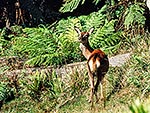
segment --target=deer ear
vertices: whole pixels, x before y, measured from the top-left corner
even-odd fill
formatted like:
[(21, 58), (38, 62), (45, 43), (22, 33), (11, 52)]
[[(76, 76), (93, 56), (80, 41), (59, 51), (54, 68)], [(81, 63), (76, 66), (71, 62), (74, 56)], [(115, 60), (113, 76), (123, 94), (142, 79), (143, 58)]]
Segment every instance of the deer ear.
[(81, 32), (79, 28), (78, 27), (74, 27), (74, 28), (80, 37), (81, 33)]
[(88, 33), (90, 34), (88, 35), (92, 34), (93, 30), (94, 32), (94, 27), (90, 28), (90, 29)]

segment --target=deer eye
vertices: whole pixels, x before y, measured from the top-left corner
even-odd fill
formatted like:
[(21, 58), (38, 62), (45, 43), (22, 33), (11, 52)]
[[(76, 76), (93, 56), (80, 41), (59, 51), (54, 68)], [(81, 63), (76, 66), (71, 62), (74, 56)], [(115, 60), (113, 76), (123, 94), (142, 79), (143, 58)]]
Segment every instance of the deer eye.
[(83, 38), (84, 40), (88, 38), (88, 35), (84, 35)]

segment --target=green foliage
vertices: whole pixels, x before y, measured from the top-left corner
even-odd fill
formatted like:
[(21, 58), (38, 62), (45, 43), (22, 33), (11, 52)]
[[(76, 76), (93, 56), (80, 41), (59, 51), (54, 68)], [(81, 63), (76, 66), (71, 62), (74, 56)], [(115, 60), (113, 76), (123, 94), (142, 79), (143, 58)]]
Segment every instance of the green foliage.
[(101, 27), (105, 24), (105, 18), (107, 21), (107, 10), (108, 6), (106, 5), (104, 5), (98, 12), (94, 12), (92, 13), (87, 16), (82, 16), (78, 17), (80, 20), (81, 26), (82, 26), (84, 30), (88, 30), (89, 28), (94, 27), (95, 29), (96, 30)]
[[(125, 13), (123, 13), (123, 7), (121, 7), (117, 8), (115, 12), (115, 13), (111, 14), (111, 12), (108, 12), (109, 6), (108, 7), (109, 4), (104, 5), (98, 12), (94, 12), (86, 16), (81, 16), (74, 18), (75, 17), (70, 17), (66, 19), (62, 19), (56, 24), (51, 28), (46, 26), (42, 25), (36, 28), (23, 28), (15, 26), (12, 27), (12, 30), (18, 34), (16, 36), (12, 35), (13, 34), (7, 36), (13, 41), (7, 41), (4, 39), (4, 35), (1, 35), (0, 41), (0, 51), (3, 55), (7, 54), (11, 54), (26, 58), (27, 60), (26, 64), (33, 65), (31, 66), (52, 65), (62, 65), (62, 64), (74, 62), (83, 60), (84, 57), (81, 54), (79, 48), (79, 44), (77, 41), (77, 34), (74, 29), (74, 25), (75, 26), (79, 27), (83, 31), (88, 31), (91, 27), (95, 27), (94, 34), (93, 32), (90, 39), (90, 43), (94, 49), (99, 48), (103, 49), (106, 53), (115, 53), (121, 45), (124, 38), (122, 34), (126, 33), (120, 29), (121, 30), (116, 32), (116, 28), (115, 30), (116, 24), (121, 20), (118, 20), (119, 16), (124, 15), (125, 19), (124, 26), (125, 24), (126, 29), (134, 28), (134, 25), (137, 29), (141, 29), (145, 23), (145, 17), (143, 16), (144, 10), (140, 5), (141, 4), (138, 3), (129, 5), (129, 8), (127, 8)], [(84, 3), (85, 1), (84, 0), (80, 1), (73, 0), (73, 1), (66, 0), (64, 4), (74, 4), (77, 8), (77, 4)], [(117, 18), (112, 20), (108, 15), (110, 14), (112, 16), (116, 16)], [(101, 1), (99, 0), (97, 0), (92, 2), (97, 3)], [(116, 3), (112, 0), (110, 4), (114, 4)], [(73, 6), (67, 6), (69, 7), (75, 7)], [(4, 33), (6, 32), (2, 32), (2, 34)], [(119, 14), (117, 12), (118, 10)], [(74, 10), (73, 8), (71, 9)], [(135, 32), (134, 35), (136, 34)]]
[(145, 104), (142, 104), (138, 98), (133, 104), (129, 107), (132, 113), (149, 113), (150, 112), (149, 108), (149, 104), (148, 106), (145, 106)]
[(61, 53), (62, 54), (65, 56), (65, 60), (67, 63), (67, 60), (71, 60), (71, 62), (77, 61), (81, 59), (81, 55), (78, 53), (80, 52), (79, 49), (79, 43), (77, 41), (77, 34), (75, 30), (74, 31), (74, 26), (80, 26), (79, 19), (70, 18), (72, 19), (67, 18), (69, 19), (67, 20), (63, 20), (59, 22), (56, 30), (55, 33), (59, 35), (57, 35), (58, 41), (59, 39), (58, 46), (60, 47)]
[[(139, 37), (135, 37), (136, 42), (134, 42), (135, 44), (134, 43), (134, 48), (137, 48), (135, 49), (135, 53), (136, 54), (132, 55), (132, 60), (131, 60), (129, 69), (127, 73), (128, 79), (127, 78), (127, 83), (134, 86), (141, 89), (139, 91), (143, 92), (143, 94), (147, 94), (150, 90), (149, 79), (150, 81), (150, 63), (149, 48), (148, 50), (149, 46), (150, 40), (149, 42), (149, 37), (144, 36), (144, 38)], [(137, 42), (138, 39), (138, 44)]]
[[(38, 72), (34, 74), (29, 76), (21, 75), (18, 77), (20, 82), (19, 87), (19, 93), (18, 97), (8, 103), (3, 105), (1, 112), (18, 112), (16, 111), (23, 112), (60, 112), (90, 112), (90, 105), (87, 101), (86, 98), (88, 94), (89, 90), (89, 79), (86, 72), (78, 73), (76, 71), (71, 74), (59, 77), (55, 73), (49, 74), (49, 72)], [(148, 50), (150, 40), (145, 35), (145, 38), (136, 39), (139, 37), (135, 37), (136, 42), (133, 42), (137, 45), (133, 49), (132, 57), (124, 66), (120, 67), (110, 67), (109, 71), (105, 77), (106, 83), (106, 89), (105, 87), (107, 97), (106, 106), (103, 110), (102, 102), (94, 104), (98, 112), (105, 112), (110, 110), (115, 113), (122, 112), (129, 112), (129, 106), (133, 100), (137, 97), (139, 97), (143, 100), (148, 97), (150, 92), (149, 87), (150, 68), (149, 48)], [(141, 104), (143, 107), (136, 106), (141, 109), (147, 110), (149, 105), (149, 104), (142, 104)], [(136, 84), (137, 80), (141, 85)], [(125, 48), (124, 52), (127, 50)], [(133, 81), (131, 80), (133, 77)]]
[(34, 99), (40, 100), (41, 94), (43, 94), (43, 92), (48, 91), (49, 95), (49, 97), (54, 98), (55, 94), (53, 81), (52, 76), (51, 76), (47, 73), (43, 72), (45, 71), (39, 72), (38, 71), (33, 75), (29, 76), (26, 80), (20, 80), (21, 87), (25, 88), (24, 89), (24, 90), (28, 90), (28, 92), (25, 92), (28, 94)]
[(5, 85), (1, 83), (0, 84), (0, 101), (2, 101), (6, 99), (7, 97), (7, 90)]
[(45, 54), (46, 53), (50, 53), (48, 54), (55, 52), (56, 50), (55, 38), (54, 40), (52, 37), (50, 31), (46, 28), (32, 28), (34, 29), (28, 28), (23, 29), (25, 37), (18, 37), (13, 40), (14, 42), (13, 49), (19, 53), (20, 51), (20, 54), (25, 54), (29, 55), (29, 58)]
[(91, 44), (93, 48), (100, 48), (104, 50), (108, 53), (112, 53), (116, 51), (120, 45), (121, 43), (121, 38), (122, 32), (115, 32), (115, 25), (117, 20), (114, 20), (108, 21), (107, 16), (107, 10), (108, 6), (106, 5), (105, 5), (97, 12), (92, 13), (88, 16), (81, 16), (79, 17), (81, 25), (82, 25), (83, 29), (87, 30), (86, 31), (92, 27), (96, 28), (95, 29), (94, 33), (90, 36), (92, 37), (94, 37), (90, 39)]
[(133, 28), (137, 25), (143, 27), (145, 23), (145, 19), (146, 20), (143, 14), (144, 14), (144, 8), (141, 7), (139, 3), (134, 4), (130, 5), (128, 9), (126, 11), (124, 15), (125, 15), (125, 21), (124, 22), (125, 28), (129, 30), (131, 28)]
[[(7, 33), (6, 32), (6, 28), (2, 29), (1, 28), (0, 35), (0, 56), (6, 55), (9, 56), (11, 54), (13, 54), (9, 51), (8, 50), (11, 46), (12, 45), (10, 41), (7, 41), (11, 39), (9, 38)], [(8, 40), (5, 39), (5, 37), (8, 37)]]
[(79, 52), (79, 48), (78, 47), (79, 43), (75, 40), (77, 40), (76, 35), (77, 37), (77, 34), (74, 29), (74, 26), (78, 24), (78, 19), (70, 19), (66, 20), (63, 20), (58, 23), (58, 26), (57, 26), (55, 31), (52, 31), (47, 28), (49, 27), (41, 26), (37, 28), (27, 28), (23, 29), (23, 36), (19, 36), (13, 39), (13, 44), (12, 48), (15, 52), (18, 55), (22, 57), (27, 57), (29, 60), (25, 63), (27, 64), (35, 66), (34, 65), (40, 66), (38, 65), (57, 65), (72, 62), (77, 60), (81, 60), (80, 59), (79, 57), (82, 55), (76, 54)]
[[(87, 76), (85, 71), (82, 73), (75, 72), (62, 77), (62, 78), (57, 76), (56, 72), (53, 72), (51, 73), (44, 70), (40, 71), (38, 71), (29, 76), (25, 76), (22, 74), (19, 78), (19, 86), (18, 94), (17, 98), (9, 103), (8, 102), (9, 107), (7, 110), (4, 108), (8, 105), (6, 104), (4, 105), (3, 106), (2, 111), (5, 109), (6, 112), (14, 110), (16, 111), (23, 112), (25, 111), (28, 112), (32, 111), (35, 112), (41, 112), (46, 111), (53, 112), (58, 110), (63, 106), (68, 103), (72, 103), (80, 96), (84, 93), (84, 91), (88, 89), (88, 76)], [(35, 107), (30, 107), (33, 106)]]
[[(133, 55), (134, 61), (132, 63), (135, 65), (131, 65), (134, 67), (134, 70), (138, 70), (136, 72), (132, 70), (129, 70), (128, 74), (131, 75), (135, 75), (133, 76), (129, 76), (128, 81), (128, 83), (135, 85), (136, 87), (140, 87), (142, 92), (146, 93), (150, 91), (150, 87), (149, 82), (150, 77), (149, 73), (150, 65), (149, 60), (146, 58), (144, 58), (140, 56), (135, 55), (134, 57)], [(142, 81), (144, 80), (145, 82)], [(148, 53), (147, 54), (148, 56)]]
[(91, 41), (93, 47), (96, 48), (101, 48), (108, 52), (113, 51), (111, 52), (117, 51), (115, 50), (119, 47), (121, 40), (121, 32), (119, 32), (115, 33), (114, 25), (116, 20), (113, 20), (109, 22), (106, 20), (104, 25), (96, 31), (96, 32), (94, 36)]
[[(86, 0), (64, 0), (64, 4), (63, 5), (60, 9), (60, 12), (64, 12), (62, 13), (68, 12), (72, 12), (76, 9), (78, 9), (76, 8), (80, 5), (83, 5), (84, 4)], [(93, 0), (93, 4), (94, 2), (96, 6), (101, 0)]]
[[(32, 65), (41, 65), (43, 64), (48, 65), (53, 63), (55, 56), (57, 58), (59, 54), (57, 54), (57, 44), (56, 39), (54, 39), (50, 30), (44, 26), (42, 26), (38, 28), (27, 28), (23, 29), (24, 36), (19, 36), (13, 39), (14, 44), (13, 45), (12, 47), (16, 54), (17, 54), (22, 57), (24, 57), (31, 58), (25, 63)], [(56, 63), (58, 62), (54, 62), (54, 64)]]
[(83, 2), (84, 4), (85, 0), (65, 0), (65, 4), (62, 5), (64, 6), (60, 8), (60, 11), (63, 12), (73, 12), (73, 10), (77, 8), (81, 1), (83, 5)]
[(0, 102), (5, 101), (9, 99), (13, 98), (13, 94), (11, 89), (5, 84), (7, 83), (1, 82), (0, 85)]
[(96, 5), (102, 0), (93, 0), (93, 1)]

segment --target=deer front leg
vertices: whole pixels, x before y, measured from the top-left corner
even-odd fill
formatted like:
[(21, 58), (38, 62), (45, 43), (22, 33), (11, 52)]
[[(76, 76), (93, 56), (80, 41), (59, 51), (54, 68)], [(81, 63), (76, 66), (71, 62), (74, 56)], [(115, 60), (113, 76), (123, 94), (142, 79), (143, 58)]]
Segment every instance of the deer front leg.
[(90, 91), (91, 89), (90, 93), (90, 97), (88, 102), (93, 102), (94, 88), (94, 77), (92, 73), (88, 64), (87, 65), (88, 69), (87, 67), (88, 71), (89, 78), (90, 84), (90, 89), (91, 87)]

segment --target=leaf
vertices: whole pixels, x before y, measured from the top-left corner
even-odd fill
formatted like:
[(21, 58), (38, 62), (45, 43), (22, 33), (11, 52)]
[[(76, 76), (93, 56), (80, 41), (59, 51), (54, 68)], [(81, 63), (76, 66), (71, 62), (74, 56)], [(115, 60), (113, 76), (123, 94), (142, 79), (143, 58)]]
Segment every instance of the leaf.
[(124, 14), (125, 15), (125, 19), (124, 24), (126, 29), (128, 30), (130, 27), (135, 26), (135, 24), (139, 23), (137, 24), (140, 25), (144, 26), (145, 24), (145, 20), (146, 20), (144, 16), (144, 8), (140, 7), (140, 4), (136, 3), (138, 4), (134, 4), (130, 5), (130, 6), (126, 11)]
[(85, 0), (83, 0), (83, 3), (82, 0), (71, 0), (67, 2), (67, 0), (60, 9), (59, 11), (64, 13), (67, 12), (73, 12), (78, 6), (81, 1), (82, 3), (82, 5)]

